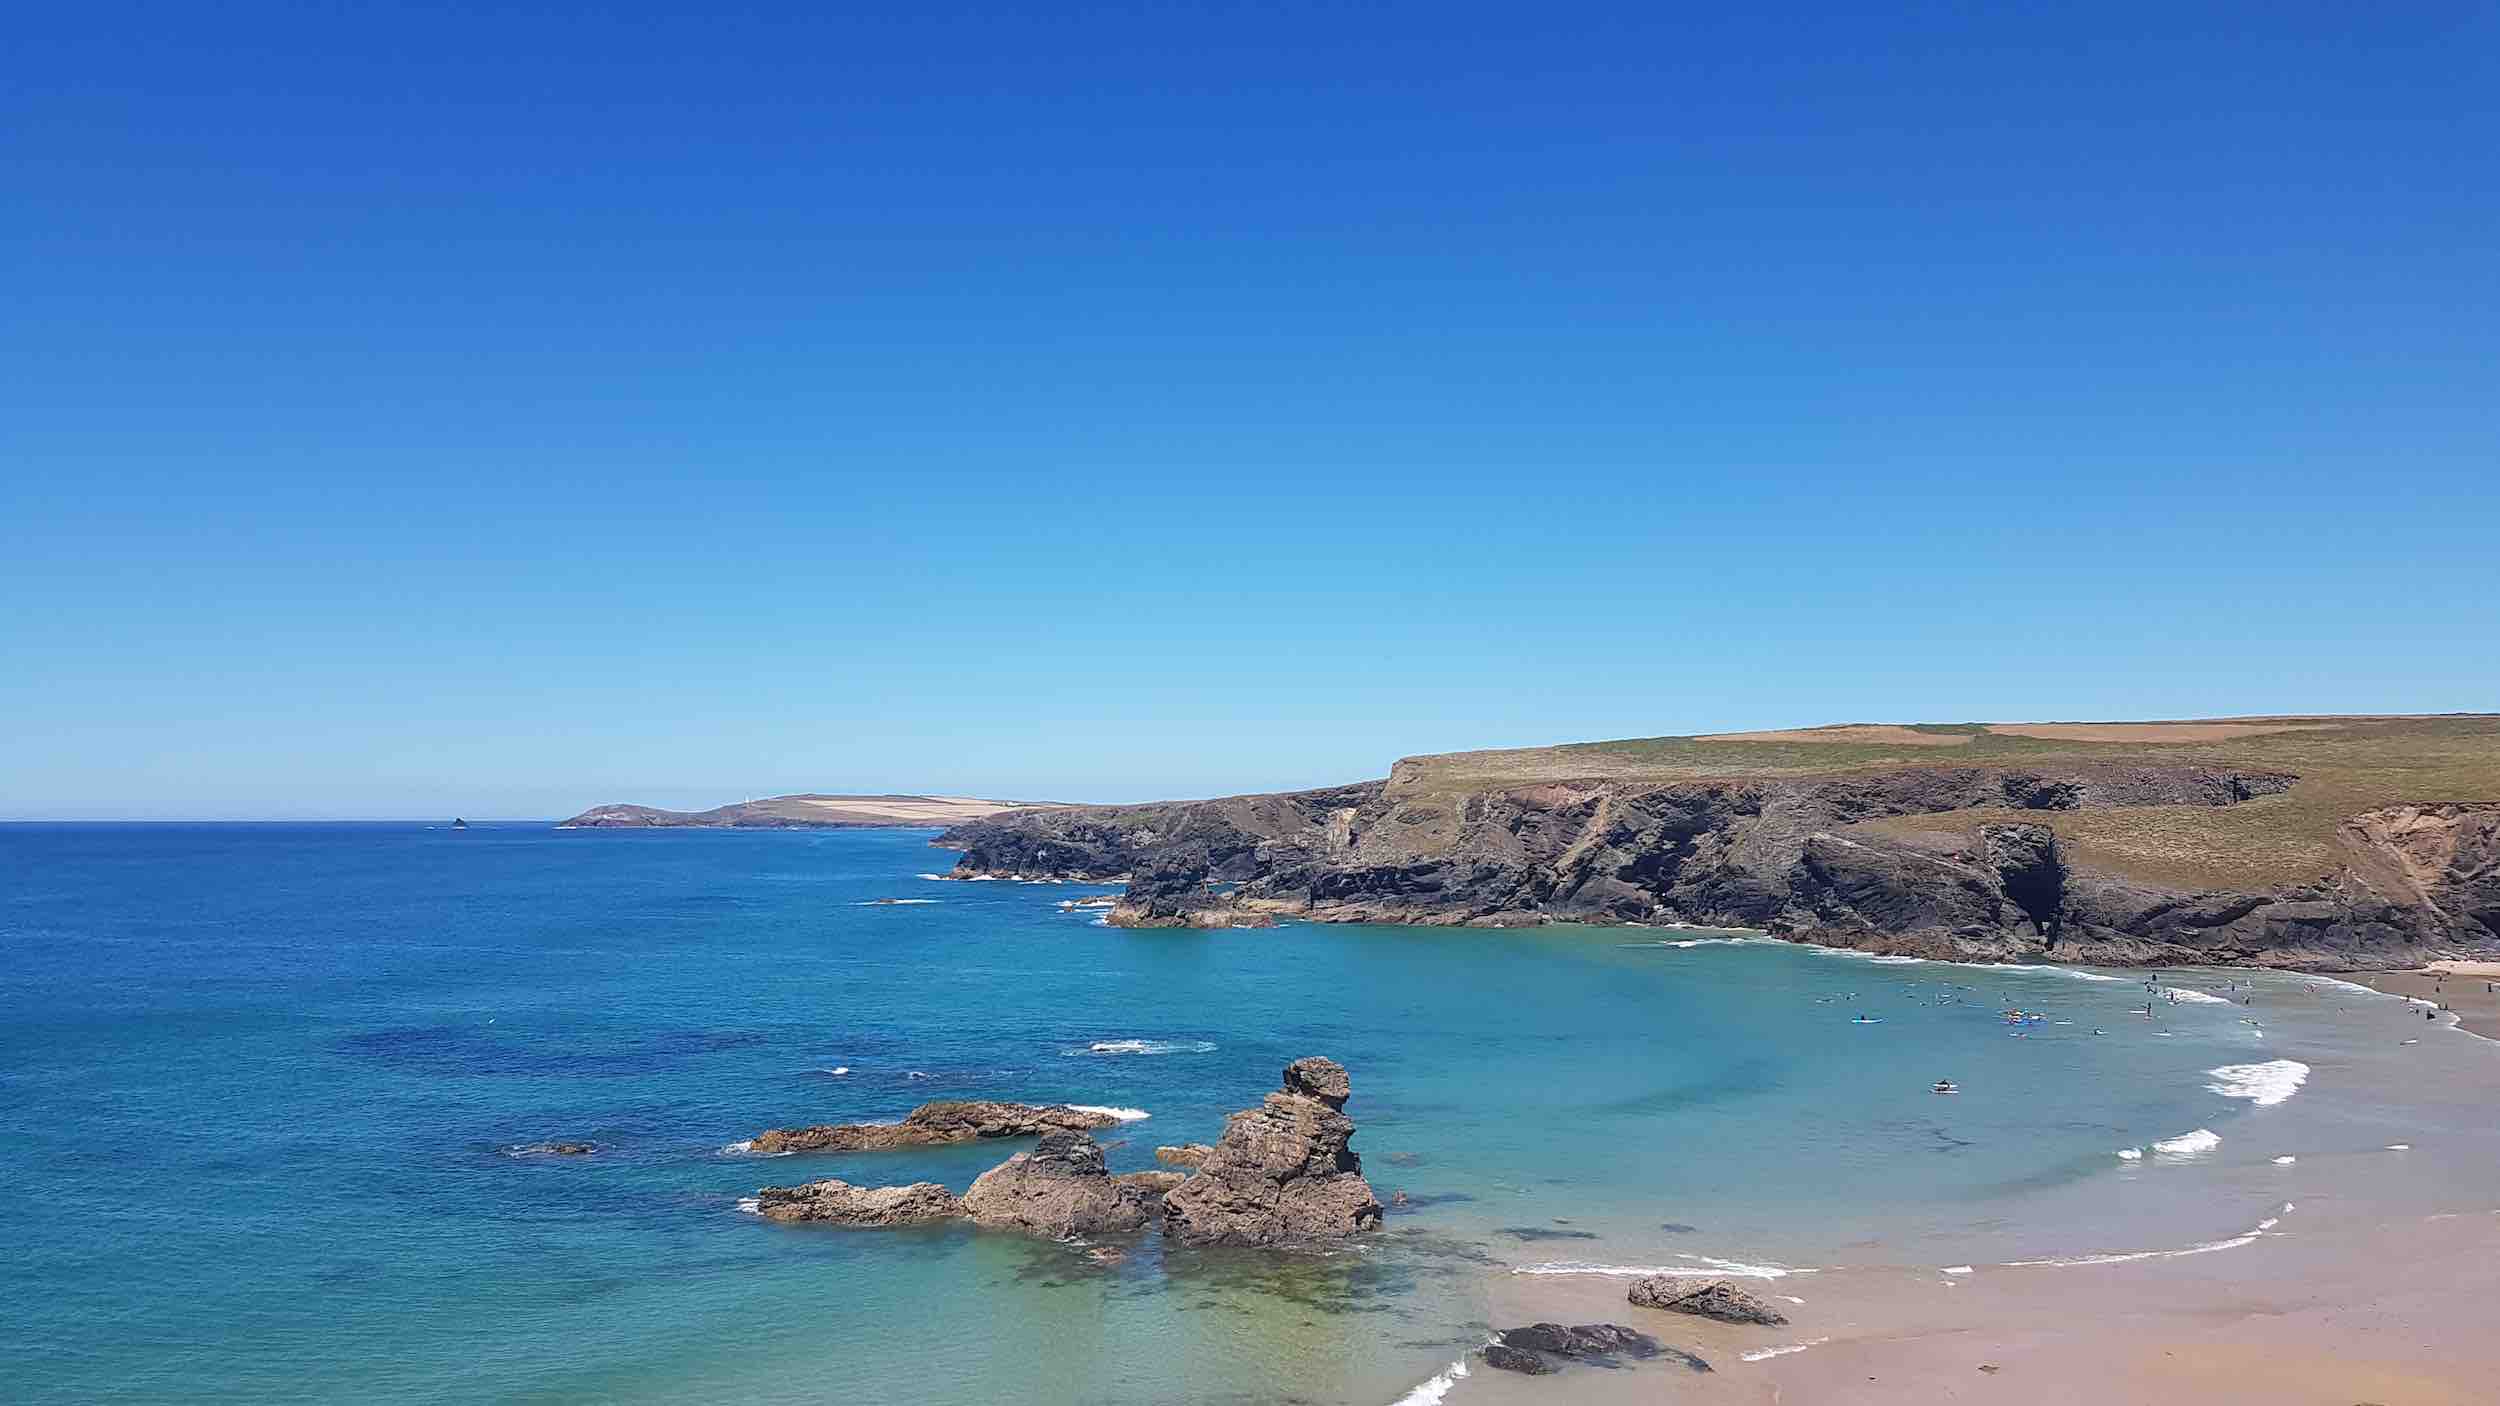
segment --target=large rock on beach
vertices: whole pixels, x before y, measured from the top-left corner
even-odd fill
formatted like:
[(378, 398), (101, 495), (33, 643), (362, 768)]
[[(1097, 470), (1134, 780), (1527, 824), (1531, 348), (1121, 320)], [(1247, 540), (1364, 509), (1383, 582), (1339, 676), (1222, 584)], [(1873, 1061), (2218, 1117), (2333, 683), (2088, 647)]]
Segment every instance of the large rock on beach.
[(1645, 1360), (1665, 1354), (1698, 1371), (1710, 1371), (1708, 1364), (1690, 1354), (1663, 1347), (1651, 1336), (1621, 1325), (1600, 1323), (1571, 1326), (1546, 1322), (1502, 1330), (1479, 1354), (1489, 1367), (1534, 1375), (1555, 1371), (1554, 1357), (1610, 1364), (1622, 1356)]
[(798, 1186), (761, 1188), (756, 1197), (756, 1212), (768, 1219), (786, 1223), (823, 1223), (850, 1227), (877, 1228), (948, 1221), (966, 1214), (965, 1204), (941, 1184), (923, 1182), (904, 1186), (860, 1187), (832, 1178)]
[(1725, 1280), (1703, 1280), (1667, 1275), (1652, 1275), (1633, 1282), (1626, 1297), (1632, 1305), (1688, 1314), (1730, 1323), (1773, 1326), (1787, 1324), (1787, 1318), (1754, 1295)]
[(1056, 1131), (1089, 1131), (1112, 1126), (1119, 1121), (1110, 1114), (1060, 1105), (1040, 1106), (985, 1100), (936, 1101), (919, 1106), (898, 1123), (833, 1125), (767, 1130), (753, 1138), (746, 1149), (765, 1156), (796, 1152), (877, 1150), (1038, 1135)]
[(1118, 1178), (1107, 1173), (1102, 1148), (1082, 1131), (1053, 1131), (1044, 1135), (1031, 1150), (1017, 1154), (977, 1178), (962, 1201), (975, 1224), (985, 1229), (1010, 1230), (1056, 1238), (1079, 1234), (1109, 1233), (1139, 1230), (1154, 1217), (1157, 1198), (1153, 1183), (1135, 1179), (1169, 1174), (1142, 1173)]
[(1266, 1095), (1261, 1107), (1232, 1114), (1223, 1134), (1190, 1177), (1166, 1196), (1166, 1236), (1189, 1245), (1263, 1246), (1339, 1240), (1379, 1227), (1383, 1208), (1360, 1172), (1360, 1159), (1349, 1146), (1356, 1125), (1341, 1112), (1351, 1092), (1347, 1074), (1335, 1061), (1315, 1057), (1298, 1060), (1284, 1070), (1282, 1091)]

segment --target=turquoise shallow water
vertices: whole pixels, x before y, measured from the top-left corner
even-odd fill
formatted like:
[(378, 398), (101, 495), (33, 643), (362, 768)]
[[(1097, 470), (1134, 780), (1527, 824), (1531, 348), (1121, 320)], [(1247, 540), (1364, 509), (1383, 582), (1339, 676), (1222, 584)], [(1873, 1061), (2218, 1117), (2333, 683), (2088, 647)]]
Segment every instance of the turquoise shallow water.
[[(2130, 1015), (2142, 985), (2055, 972), (1886, 963), (1778, 945), (1689, 945), (1699, 934), (1621, 929), (1116, 931), (1055, 907), (1073, 888), (924, 881), (950, 859), (918, 832), (559, 832), (540, 826), (0, 826), (0, 1096), (4, 1096), (0, 1377), (20, 1399), (679, 1399), (715, 1393), (784, 1401), (1389, 1402), (1474, 1337), (1483, 1276), (1580, 1260), (1801, 1265), (2016, 1229), (2041, 1198), (2113, 1177), (2112, 1152), (2205, 1126), (2225, 1134), (2224, 1172), (2256, 1155), (2230, 1134), (2255, 1104), (2211, 1092), (2209, 1068), (2276, 1058), (2247, 1008), (2212, 1001)], [(1415, 1204), (1360, 1250), (1325, 1258), (1169, 1253), (1150, 1238), (1107, 1272), (1073, 1248), (955, 1232), (843, 1233), (772, 1227), (736, 1210), (757, 1185), (817, 1177), (966, 1184), (1010, 1147), (758, 1160), (721, 1149), (773, 1124), (894, 1118), (929, 1097), (986, 1096), (1143, 1109), (1110, 1160), (1149, 1167), (1154, 1143), (1207, 1139), (1309, 1052), (1347, 1064), (1369, 1176)], [(583, 1160), (511, 1154), (550, 1137), (596, 1141)], [(1100, 1041), (1147, 1041), (1155, 1053), (1091, 1054)], [(2050, 1018), (2009, 1028), (2007, 1003)]]

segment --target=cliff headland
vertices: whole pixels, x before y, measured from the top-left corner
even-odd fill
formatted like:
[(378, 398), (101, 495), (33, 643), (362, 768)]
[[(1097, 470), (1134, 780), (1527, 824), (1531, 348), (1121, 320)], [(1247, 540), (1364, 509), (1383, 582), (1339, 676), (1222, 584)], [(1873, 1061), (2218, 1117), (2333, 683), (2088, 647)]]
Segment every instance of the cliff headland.
[(2284, 717), (2120, 723), (1858, 725), (1421, 756), (1398, 761), (1386, 779), (1309, 791), (1139, 805), (1027, 807), (958, 824), (935, 842), (963, 852), (954, 874), (1126, 882), (1110, 921), (1127, 926), (1223, 926), (1289, 917), (1322, 921), (1515, 926), (1557, 921), (1750, 928), (1825, 945), (1948, 959), (2147, 965), (2241, 963), (2321, 968), (2408, 968), (2437, 957), (2500, 953), (2500, 715)]

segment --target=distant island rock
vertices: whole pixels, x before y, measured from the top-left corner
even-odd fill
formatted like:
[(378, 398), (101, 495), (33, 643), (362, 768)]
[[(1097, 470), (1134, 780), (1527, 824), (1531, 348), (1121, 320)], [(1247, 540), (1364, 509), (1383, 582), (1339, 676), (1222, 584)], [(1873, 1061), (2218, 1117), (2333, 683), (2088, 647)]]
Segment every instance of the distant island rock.
[(769, 829), (937, 827), (961, 824), (1044, 804), (932, 795), (835, 795), (808, 793), (744, 801), (697, 812), (675, 811), (635, 804), (599, 805), (558, 823), (558, 828), (734, 828)]

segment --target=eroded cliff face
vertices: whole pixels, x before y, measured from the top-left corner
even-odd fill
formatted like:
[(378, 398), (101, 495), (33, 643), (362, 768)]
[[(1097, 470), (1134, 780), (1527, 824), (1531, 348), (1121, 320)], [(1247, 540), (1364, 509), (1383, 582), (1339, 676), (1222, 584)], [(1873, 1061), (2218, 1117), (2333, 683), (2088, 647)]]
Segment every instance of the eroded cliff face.
[[(1281, 914), (1321, 921), (1502, 925), (1570, 921), (1750, 927), (1824, 944), (1968, 960), (2053, 960), (2121, 964), (2232, 962), (2325, 966), (2409, 965), (2434, 951), (2500, 946), (2500, 803), (2388, 808), (2346, 824), (2344, 870), (2312, 886), (2261, 893), (2185, 892), (2100, 874), (2073, 862), (2050, 823), (1975, 823), (1957, 812), (2056, 812), (2110, 806), (2232, 806), (2285, 791), (2298, 779), (2287, 772), (2192, 763), (2085, 763), (2044, 769), (1926, 766), (1823, 776), (1671, 782), (1563, 781), (1477, 791), (1429, 792), (1406, 778), (1310, 792), (1162, 805), (1025, 811), (959, 827), (938, 841), (965, 851), (957, 872), (1127, 881), (1114, 923), (1175, 926)], [(1933, 826), (1868, 828), (1864, 821), (1933, 816)]]

